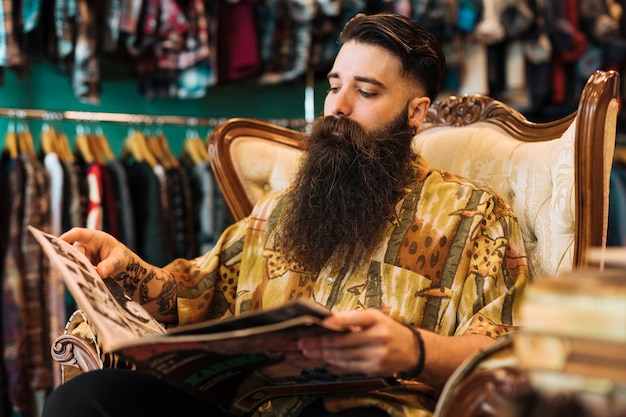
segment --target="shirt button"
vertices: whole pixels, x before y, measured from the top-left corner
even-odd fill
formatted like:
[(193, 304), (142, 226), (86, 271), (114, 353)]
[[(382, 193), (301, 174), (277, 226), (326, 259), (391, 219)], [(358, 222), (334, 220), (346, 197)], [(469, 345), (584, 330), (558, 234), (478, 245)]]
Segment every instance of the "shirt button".
[(329, 285), (333, 284), (334, 280), (334, 278), (330, 277), (328, 277), (327, 280), (327, 284)]

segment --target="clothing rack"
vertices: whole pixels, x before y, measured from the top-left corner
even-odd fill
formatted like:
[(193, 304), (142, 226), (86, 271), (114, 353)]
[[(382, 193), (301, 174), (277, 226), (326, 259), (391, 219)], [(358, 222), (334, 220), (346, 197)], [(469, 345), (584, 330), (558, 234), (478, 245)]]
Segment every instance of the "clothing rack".
[[(207, 127), (212, 128), (228, 120), (228, 118), (183, 116), (117, 113), (82, 111), (58, 111), (35, 109), (0, 108), (0, 116), (18, 119), (36, 119), (54, 121), (97, 122), (105, 122), (129, 124), (162, 126), (165, 125), (173, 125), (195, 127)], [(307, 126), (308, 122), (303, 118), (290, 119), (286, 118), (270, 118), (266, 119), (259, 119), (269, 123), (284, 127), (299, 129)]]

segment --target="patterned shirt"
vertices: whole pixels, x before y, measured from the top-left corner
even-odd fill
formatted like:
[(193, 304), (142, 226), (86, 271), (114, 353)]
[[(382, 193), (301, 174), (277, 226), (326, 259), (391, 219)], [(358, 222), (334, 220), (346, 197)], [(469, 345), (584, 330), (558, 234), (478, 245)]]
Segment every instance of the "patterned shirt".
[[(445, 171), (432, 169), (419, 157), (414, 167), (415, 180), (407, 187), (388, 228), (368, 263), (361, 264), (347, 276), (339, 276), (337, 270), (328, 265), (318, 272), (308, 271), (299, 264), (286, 258), (276, 246), (276, 229), (285, 201), (285, 192), (265, 198), (256, 205), (250, 216), (228, 228), (211, 251), (193, 260), (176, 260), (165, 268), (175, 276), (178, 287), (178, 308), (180, 324), (241, 314), (255, 310), (272, 308), (299, 297), (306, 297), (336, 312), (378, 308), (394, 319), (445, 335), (482, 334), (495, 338), (512, 331), (517, 322), (521, 294), (530, 279), (520, 227), (510, 207), (491, 191)], [(436, 395), (418, 381), (409, 381), (389, 391), (326, 397), (326, 406), (334, 410), (357, 406), (375, 406), (384, 409), (393, 416), (428, 416), (436, 404)], [(261, 409), (270, 415), (295, 416), (308, 402), (303, 397), (272, 400), (272, 405)]]

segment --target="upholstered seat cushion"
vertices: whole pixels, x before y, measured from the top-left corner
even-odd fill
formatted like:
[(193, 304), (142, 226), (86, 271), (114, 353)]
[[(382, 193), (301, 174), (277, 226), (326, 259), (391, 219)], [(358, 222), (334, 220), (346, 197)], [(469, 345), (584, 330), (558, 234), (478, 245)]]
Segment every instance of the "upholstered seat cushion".
[(441, 168), (490, 186), (510, 203), (520, 222), (530, 263), (534, 267), (533, 276), (538, 277), (551, 276), (572, 270), (575, 226), (574, 171), (574, 129), (576, 124), (575, 119), (560, 139), (547, 141), (523, 142), (515, 139), (493, 124), (484, 122), (479, 122), (463, 127), (440, 126), (436, 127), (425, 126), (415, 138), (415, 149), (434, 167)]

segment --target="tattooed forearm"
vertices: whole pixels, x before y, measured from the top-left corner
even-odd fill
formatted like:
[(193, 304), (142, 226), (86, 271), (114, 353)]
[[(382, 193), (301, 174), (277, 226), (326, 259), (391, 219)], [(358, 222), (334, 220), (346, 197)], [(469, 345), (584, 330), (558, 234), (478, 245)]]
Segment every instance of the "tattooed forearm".
[(177, 314), (177, 305), (176, 300), (177, 292), (175, 280), (169, 272), (144, 263), (136, 258), (131, 256), (127, 266), (126, 270), (116, 276), (115, 279), (134, 300), (148, 309), (155, 318), (162, 321), (167, 321), (176, 320)]

